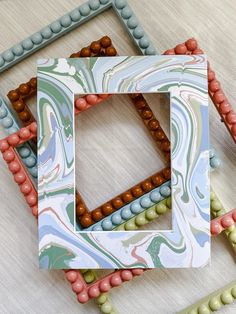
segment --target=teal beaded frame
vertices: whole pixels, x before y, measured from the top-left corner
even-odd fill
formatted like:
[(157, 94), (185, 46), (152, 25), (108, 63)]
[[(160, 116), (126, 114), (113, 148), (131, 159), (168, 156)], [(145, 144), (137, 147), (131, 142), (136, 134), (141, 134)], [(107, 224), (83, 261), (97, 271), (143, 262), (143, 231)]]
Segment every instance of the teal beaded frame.
[(29, 56), (38, 50), (46, 46), (72, 30), (79, 27), (80, 25), (110, 8), (112, 8), (123, 24), (138, 50), (144, 55), (152, 55), (156, 54), (156, 50), (150, 41), (147, 35), (141, 26), (131, 7), (128, 4), (126, 0), (90, 0), (69, 12), (19, 43), (0, 54), (0, 73), (6, 70)]

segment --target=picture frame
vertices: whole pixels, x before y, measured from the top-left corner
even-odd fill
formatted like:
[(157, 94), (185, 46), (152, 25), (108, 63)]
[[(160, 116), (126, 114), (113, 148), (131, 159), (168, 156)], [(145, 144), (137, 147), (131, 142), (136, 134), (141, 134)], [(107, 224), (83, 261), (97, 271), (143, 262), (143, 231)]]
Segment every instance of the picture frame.
[[(207, 64), (205, 55), (195, 56), (160, 56), (138, 57), (122, 57), (83, 59), (44, 59), (39, 61), (38, 70), (38, 108), (39, 126), (38, 150), (39, 156), (39, 232), (40, 238), (39, 243), (40, 265), (43, 269), (49, 267), (48, 260), (56, 256), (57, 246), (64, 249), (67, 259), (63, 264), (63, 268), (116, 268), (195, 267), (205, 266), (208, 262), (210, 254), (209, 234), (209, 188), (208, 175), (209, 159), (208, 152), (207, 93)], [(174, 73), (178, 86), (174, 91), (181, 91), (181, 84), (186, 85), (186, 71), (192, 75), (191, 84), (201, 81), (199, 88), (193, 87), (195, 95), (201, 95), (194, 107), (198, 112), (198, 120), (192, 119), (200, 123), (190, 132), (194, 133), (193, 138), (201, 142), (200, 147), (195, 157), (203, 175), (201, 189), (204, 196), (196, 206), (196, 199), (189, 195), (192, 203), (187, 205), (179, 199), (173, 196), (176, 192), (176, 185), (178, 181), (173, 174), (183, 171), (187, 171), (183, 164), (187, 152), (181, 151), (181, 157), (176, 164), (175, 148), (179, 145), (183, 147), (183, 143), (175, 138), (172, 153), (175, 157), (172, 161), (172, 216), (174, 232), (143, 231), (139, 234), (145, 244), (143, 247), (136, 238), (137, 232), (91, 232), (81, 231), (75, 234), (74, 227), (75, 218), (74, 207), (74, 199), (73, 140), (73, 103), (75, 94), (134, 93), (160, 91), (155, 85), (158, 79), (169, 77)], [(47, 146), (44, 142), (46, 138), (48, 143), (59, 134), (67, 137), (61, 137), (68, 153), (67, 160), (71, 166), (71, 171), (67, 170), (68, 176), (61, 186), (62, 181), (47, 183), (45, 190), (44, 179), (50, 167), (46, 169), (43, 156), (53, 153), (46, 150)], [(122, 85), (117, 87), (124, 78), (111, 75), (111, 80), (104, 90), (104, 72), (113, 73), (114, 69), (122, 69), (122, 64), (126, 65), (129, 72), (125, 72), (126, 81), (134, 83), (127, 84), (129, 90)], [(182, 248), (178, 247), (181, 238), (181, 244), (193, 221), (199, 227), (197, 239), (204, 239), (204, 246), (200, 245), (193, 234), (187, 234), (192, 240), (191, 246), (187, 241)], [(162, 239), (168, 251), (167, 255), (160, 249), (154, 252), (147, 253), (150, 249), (149, 244), (156, 245), (157, 239)], [(53, 193), (54, 187), (62, 191), (64, 188), (64, 196), (60, 195), (62, 201), (60, 209), (55, 207), (57, 196), (49, 198)], [(52, 114), (51, 119), (55, 113), (55, 121), (65, 121), (61, 124), (54, 124), (52, 128), (45, 112), (45, 108)], [(146, 73), (155, 73), (156, 81), (145, 81), (145, 74), (142, 78), (139, 71)], [(139, 254), (142, 258), (142, 262), (136, 260), (130, 253), (136, 246), (140, 247)], [(168, 71), (163, 69), (155, 71), (161, 62), (173, 62), (173, 68), (168, 65)], [(64, 100), (53, 103), (53, 114), (50, 108), (50, 101), (44, 102), (45, 97), (51, 101), (59, 98)], [(58, 236), (49, 237), (56, 232), (57, 235), (66, 234), (66, 241)], [(176, 132), (177, 123), (173, 125), (173, 111), (172, 113), (172, 132)], [(183, 106), (178, 107), (178, 98), (175, 94), (176, 100), (174, 107), (183, 110)], [(164, 83), (160, 92), (167, 92)], [(92, 80), (94, 84), (88, 84), (85, 78)], [(57, 110), (63, 114), (61, 118), (56, 115)], [(181, 251), (180, 255), (174, 253), (177, 248)], [(200, 177), (196, 176), (194, 181), (196, 185)], [(129, 249), (124, 248), (121, 243), (125, 243)], [(52, 212), (56, 212), (59, 222)], [(185, 85), (186, 95), (188, 95), (188, 89)], [(204, 105), (200, 105), (199, 99), (203, 101)], [(184, 227), (184, 221), (190, 224)], [(178, 224), (179, 218), (181, 222), (181, 228)], [(102, 250), (98, 249), (102, 242)], [(132, 64), (136, 65), (135, 72)], [(56, 149), (62, 150), (59, 145)], [(189, 210), (185, 212), (186, 205)], [(58, 108), (58, 103), (63, 107)], [(189, 182), (184, 183), (189, 187)], [(43, 195), (48, 195), (46, 200)], [(144, 90), (139, 86), (145, 86)], [(52, 248), (53, 254), (49, 253)], [(203, 211), (204, 215), (199, 214)], [(202, 137), (204, 132), (204, 141)], [(177, 199), (179, 203), (175, 203)], [(47, 228), (48, 232), (44, 232)], [(81, 245), (85, 250), (81, 249)]]

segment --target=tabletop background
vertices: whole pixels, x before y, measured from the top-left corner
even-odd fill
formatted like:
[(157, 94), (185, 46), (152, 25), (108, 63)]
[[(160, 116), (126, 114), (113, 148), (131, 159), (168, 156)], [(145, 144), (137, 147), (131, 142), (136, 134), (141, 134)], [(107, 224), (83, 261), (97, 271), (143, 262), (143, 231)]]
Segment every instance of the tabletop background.
[[(0, 313), (50, 313), (99, 313), (98, 307), (92, 302), (86, 305), (79, 304), (65, 279), (62, 271), (39, 271), (38, 266), (37, 228), (35, 220), (27, 207), (2, 158), (0, 158), (0, 267)], [(201, 47), (206, 53), (229, 99), (236, 110), (236, 59), (235, 55), (236, 41), (236, 0), (201, 1), (197, 0), (165, 1), (155, 0), (145, 1), (129, 0), (129, 3), (156, 47), (160, 53), (192, 37), (197, 39)], [(111, 291), (112, 299), (119, 313), (147, 313), (162, 314), (175, 313), (236, 278), (235, 258), (225, 238), (220, 236), (212, 240), (212, 265), (202, 269), (176, 270), (155, 270), (147, 272), (142, 276)], [(130, 55), (138, 53), (122, 25), (113, 12), (109, 10), (88, 22), (52, 44), (0, 75), (0, 93), (5, 94), (36, 74), (35, 60), (39, 57), (65, 57), (105, 35), (110, 36), (120, 55)], [(8, 48), (84, 2), (79, 0), (0, 0), (0, 52)], [(235, 209), (236, 199), (236, 147), (221, 121), (215, 109), (210, 103), (210, 132), (211, 144), (217, 151), (223, 162), (220, 169), (211, 174), (211, 184), (227, 210)], [(168, 110), (160, 107), (159, 118), (167, 129)], [(236, 301), (233, 305), (224, 307), (219, 313), (236, 313)], [(89, 156), (85, 154), (83, 160), (85, 164), (84, 171), (89, 168)], [(146, 148), (149, 153), (152, 149), (147, 140)], [(0, 128), (0, 138), (4, 137), (4, 129)], [(81, 172), (80, 177), (86, 176), (86, 172)], [(92, 121), (84, 121), (85, 125)], [(116, 100), (122, 104), (122, 99)], [(136, 173), (134, 168), (131, 175)], [(124, 179), (123, 185), (128, 184)]]

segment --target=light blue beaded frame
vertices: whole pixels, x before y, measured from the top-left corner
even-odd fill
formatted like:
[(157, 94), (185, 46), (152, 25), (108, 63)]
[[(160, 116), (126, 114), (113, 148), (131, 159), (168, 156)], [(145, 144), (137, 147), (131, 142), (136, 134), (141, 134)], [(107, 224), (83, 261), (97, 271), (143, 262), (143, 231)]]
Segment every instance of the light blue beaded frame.
[(113, 9), (123, 24), (136, 46), (143, 55), (151, 55), (156, 54), (156, 51), (149, 39), (131, 8), (128, 4), (126, 0), (89, 0), (89, 1), (81, 5), (72, 11), (64, 15), (39, 31), (33, 34), (24, 40), (0, 54), (0, 73), (6, 70), (29, 56), (38, 50), (46, 46), (65, 34), (78, 27), (85, 22), (98, 15), (109, 8), (113, 8)]
[(145, 210), (158, 203), (171, 195), (171, 181), (169, 180), (160, 186), (147, 193), (124, 206), (108, 217), (105, 218), (87, 228), (82, 228), (83, 231), (110, 231), (112, 230), (121, 224), (125, 222), (139, 214)]
[[(60, 259), (61, 265), (57, 263), (57, 268), (131, 268), (142, 267), (146, 268), (162, 267), (166, 268), (201, 267), (208, 263), (210, 255), (210, 211), (208, 169), (209, 164), (207, 64), (205, 55), (196, 56), (165, 56), (64, 59), (56, 59), (40, 60), (38, 68), (38, 115), (39, 123), (38, 154), (39, 238), (40, 267), (45, 268), (53, 267), (54, 261)], [(148, 92), (169, 92), (171, 100), (172, 164), (172, 230), (160, 231), (121, 232), (85, 231), (75, 232), (74, 192), (74, 153), (73, 99), (75, 94), (106, 93), (146, 93)]]

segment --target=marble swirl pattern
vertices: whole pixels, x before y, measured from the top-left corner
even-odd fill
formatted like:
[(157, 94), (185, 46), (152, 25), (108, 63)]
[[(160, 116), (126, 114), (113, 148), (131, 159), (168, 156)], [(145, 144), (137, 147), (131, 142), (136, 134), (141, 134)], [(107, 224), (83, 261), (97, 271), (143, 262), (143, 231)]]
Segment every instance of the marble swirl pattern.
[[(205, 55), (190, 56), (156, 56), (73, 59), (43, 59), (38, 62), (38, 110), (39, 132), (38, 142), (39, 174), (38, 190), (39, 196), (39, 247), (40, 267), (45, 268), (135, 268), (141, 267), (148, 268), (162, 267), (166, 268), (201, 267), (206, 265), (210, 258), (210, 229), (209, 164), (208, 107), (207, 62)], [(171, 102), (172, 184), (172, 230), (162, 231), (142, 231), (114, 232), (104, 231), (76, 232), (74, 220), (74, 155), (73, 94), (106, 93), (138, 93), (170, 92)]]

